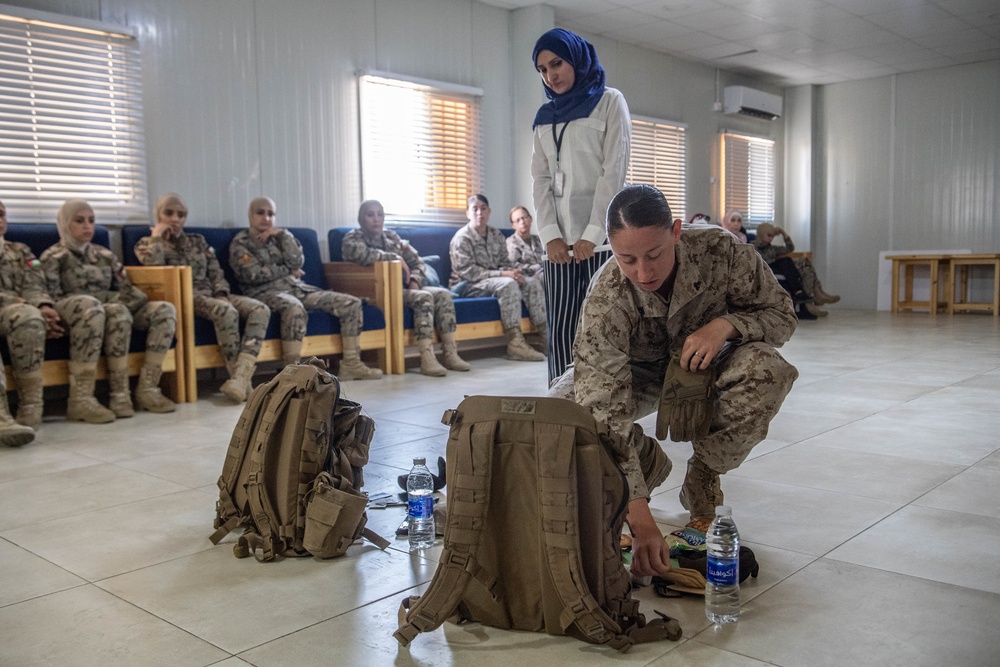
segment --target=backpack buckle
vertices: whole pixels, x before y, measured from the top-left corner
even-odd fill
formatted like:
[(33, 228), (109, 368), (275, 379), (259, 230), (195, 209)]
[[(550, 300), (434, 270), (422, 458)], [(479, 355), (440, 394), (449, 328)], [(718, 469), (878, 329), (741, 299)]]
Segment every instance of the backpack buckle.
[(447, 409), (443, 414), (441, 421), (442, 424), (446, 425), (451, 426), (457, 421), (458, 413), (457, 409)]

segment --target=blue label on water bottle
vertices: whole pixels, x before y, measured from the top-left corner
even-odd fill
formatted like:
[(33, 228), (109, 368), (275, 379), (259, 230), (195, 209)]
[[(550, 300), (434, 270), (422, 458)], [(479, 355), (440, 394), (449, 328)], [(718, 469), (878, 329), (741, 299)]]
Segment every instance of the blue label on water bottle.
[(410, 494), (408, 497), (408, 516), (417, 519), (428, 519), (433, 516), (434, 506), (434, 499), (430, 494), (422, 495)]
[(706, 578), (711, 585), (724, 586), (737, 585), (739, 570), (738, 558), (719, 558), (709, 555), (707, 559), (707, 569)]

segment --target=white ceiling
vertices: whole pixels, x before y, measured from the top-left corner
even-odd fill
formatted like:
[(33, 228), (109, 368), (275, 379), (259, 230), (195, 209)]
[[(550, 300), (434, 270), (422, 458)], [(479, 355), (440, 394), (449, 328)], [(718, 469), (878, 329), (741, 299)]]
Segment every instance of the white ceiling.
[[(543, 0), (555, 9), (557, 25), (638, 45), (730, 71), (757, 76), (779, 86), (833, 83), (975, 62), (1000, 59), (1000, 0)], [(488, 4), (508, 9), (544, 4), (535, 0), (483, 0)]]

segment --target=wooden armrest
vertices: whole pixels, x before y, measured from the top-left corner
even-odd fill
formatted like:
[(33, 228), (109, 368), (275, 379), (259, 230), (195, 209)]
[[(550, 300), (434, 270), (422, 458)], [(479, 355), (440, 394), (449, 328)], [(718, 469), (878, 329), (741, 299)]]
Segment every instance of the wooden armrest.
[(349, 262), (325, 262), (323, 266), (327, 289), (369, 299), (373, 302), (377, 301), (376, 265), (364, 266)]

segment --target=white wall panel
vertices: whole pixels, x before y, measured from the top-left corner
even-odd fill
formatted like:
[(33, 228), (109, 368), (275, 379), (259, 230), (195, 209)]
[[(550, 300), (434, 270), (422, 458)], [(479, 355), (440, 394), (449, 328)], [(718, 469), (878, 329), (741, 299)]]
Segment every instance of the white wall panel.
[(825, 212), (814, 228), (814, 239), (822, 237), (822, 255), (816, 261), (826, 272), (821, 274), (826, 290), (842, 295), (844, 306), (874, 310), (876, 301), (879, 251), (887, 247), (889, 236), (891, 162), (889, 158), (891, 137), (891, 83), (888, 77), (864, 81), (825, 86), (819, 96), (818, 136), (824, 152), (817, 181), (821, 182), (825, 197)]
[(106, 3), (109, 14), (127, 17), (129, 24), (137, 29), (143, 56), (144, 107), (150, 203), (166, 191), (178, 192), (190, 207), (190, 224), (212, 226), (245, 224), (248, 194), (258, 192), (260, 179), (257, 101), (257, 80), (254, 52), (255, 37), (253, 3), (248, 0), (172, 0), (166, 3), (155, 0), (115, 0)]
[(993, 62), (897, 76), (895, 163), (896, 167), (894, 221), (891, 243), (893, 248), (960, 247), (982, 252), (996, 252), (1000, 247), (1000, 238), (997, 234), (997, 213), (1000, 201), (1000, 64)]
[(256, 0), (255, 53), (259, 85), (261, 181), (259, 193), (275, 198), (280, 225), (313, 227), (322, 230), (335, 226), (355, 224), (360, 197), (360, 171), (356, 69), (374, 61), (374, 13), (370, 3), (317, 0)]

